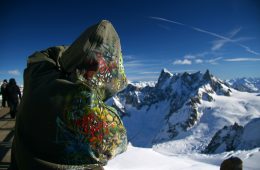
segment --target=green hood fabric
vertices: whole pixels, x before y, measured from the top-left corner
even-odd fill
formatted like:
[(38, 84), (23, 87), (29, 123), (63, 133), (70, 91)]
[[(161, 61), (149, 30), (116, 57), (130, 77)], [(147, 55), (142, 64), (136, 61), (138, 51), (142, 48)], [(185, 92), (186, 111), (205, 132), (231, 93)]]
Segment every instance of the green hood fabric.
[(102, 99), (106, 99), (112, 96), (126, 85), (126, 79), (124, 71), (123, 62), (119, 37), (111, 23), (107, 21), (102, 21), (102, 22), (89, 28), (66, 50), (60, 59), (60, 63), (63, 70), (67, 72), (72, 72), (76, 69), (77, 78), (83, 81), (87, 84), (92, 88), (97, 88), (99, 91)]
[(127, 82), (124, 71), (120, 42), (119, 38), (113, 26), (109, 21), (104, 20), (88, 29), (69, 47), (61, 46), (53, 47), (43, 51), (35, 53), (28, 58), (28, 65), (24, 72), (24, 90), (22, 99), (17, 116), (15, 134), (12, 150), (12, 166), (27, 170), (34, 169), (89, 169), (106, 164), (108, 160), (125, 151), (127, 144), (126, 131), (120, 118), (114, 108), (105, 105), (104, 101), (126, 86)]

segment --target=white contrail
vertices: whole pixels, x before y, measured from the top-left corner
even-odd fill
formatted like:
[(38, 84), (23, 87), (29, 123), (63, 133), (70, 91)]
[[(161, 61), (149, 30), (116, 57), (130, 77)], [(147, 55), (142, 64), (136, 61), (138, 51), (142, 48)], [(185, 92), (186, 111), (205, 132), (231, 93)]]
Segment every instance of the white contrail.
[(229, 58), (227, 59), (223, 59), (226, 61), (234, 62), (247, 61), (260, 61), (260, 58)]
[(235, 43), (238, 45), (243, 48), (248, 52), (256, 55), (260, 55), (260, 53), (257, 52), (253, 50), (249, 47), (239, 43)]
[[(151, 19), (167, 22), (183, 26), (187, 27), (198, 32), (204, 33), (211, 36), (224, 40), (228, 42), (231, 42), (241, 47), (242, 48), (243, 48), (248, 52), (255, 55), (260, 55), (260, 53), (257, 52), (253, 50), (249, 47), (240, 43), (237, 43), (237, 41), (225, 36), (212, 32), (199, 28), (192, 26), (179, 22), (163, 18), (159, 17), (151, 16), (149, 18)], [(233, 32), (235, 33), (232, 34), (235, 34), (240, 31), (241, 28), (240, 28)]]
[(232, 30), (229, 34), (229, 35), (231, 38), (235, 36), (235, 35), (241, 31), (242, 27), (239, 27), (239, 28)]
[(159, 20), (172, 23), (184, 26), (185, 24), (175, 21), (170, 20), (163, 18), (150, 16), (149, 18), (152, 19)]
[(204, 33), (215, 37), (218, 38), (229, 41), (233, 42), (231, 41), (233, 40), (228, 37), (223, 36), (216, 33), (215, 33), (201, 29), (196, 27), (190, 26), (191, 29), (192, 27), (192, 29), (202, 33)]

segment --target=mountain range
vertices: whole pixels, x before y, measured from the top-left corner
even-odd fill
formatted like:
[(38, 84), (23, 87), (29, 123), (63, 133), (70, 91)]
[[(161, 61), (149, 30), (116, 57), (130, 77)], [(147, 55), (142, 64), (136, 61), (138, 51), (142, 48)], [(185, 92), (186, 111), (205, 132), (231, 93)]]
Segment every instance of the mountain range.
[(240, 91), (247, 92), (251, 92), (255, 93), (258, 92), (259, 94), (260, 90), (260, 78), (247, 78), (243, 77), (245, 78), (240, 78), (227, 80), (224, 82), (228, 83), (226, 84), (233, 88)]
[[(257, 93), (242, 92), (234, 89), (232, 84), (223, 81), (212, 75), (208, 70), (204, 73), (198, 72), (191, 74), (186, 72), (182, 73), (173, 74), (163, 68), (157, 82), (153, 83), (130, 83), (127, 87), (112, 98), (107, 101), (108, 104), (113, 106), (119, 111), (127, 130), (129, 142), (134, 146), (145, 148), (151, 148), (155, 151), (165, 154), (206, 153), (219, 153), (232, 150), (245, 149), (252, 149), (260, 146), (259, 138), (254, 138), (249, 142), (242, 136), (255, 136), (256, 131), (250, 131), (247, 127), (260, 127), (260, 121), (255, 120), (260, 117), (260, 98)], [(236, 144), (232, 143), (235, 139), (240, 140)], [(253, 141), (254, 145), (250, 145)], [(225, 146), (221, 145), (225, 142)]]

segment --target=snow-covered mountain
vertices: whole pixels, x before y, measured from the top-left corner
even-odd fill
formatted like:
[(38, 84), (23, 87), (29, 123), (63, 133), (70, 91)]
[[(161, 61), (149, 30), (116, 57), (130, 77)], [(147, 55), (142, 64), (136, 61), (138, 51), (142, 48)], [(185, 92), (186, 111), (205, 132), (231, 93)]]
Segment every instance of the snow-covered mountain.
[(239, 126), (236, 122), (234, 125), (228, 126), (224, 126), (224, 128), (220, 130), (215, 134), (210, 143), (207, 147), (204, 152), (207, 153), (221, 153), (227, 151), (243, 149), (252, 149), (260, 146), (260, 137), (259, 133), (260, 125), (260, 118), (255, 118), (245, 125), (245, 127), (241, 126)]
[(207, 147), (216, 133), (225, 126), (230, 126), (236, 123), (240, 126), (245, 126), (251, 119), (260, 117), (260, 97), (253, 93), (241, 92), (231, 88), (222, 81), (212, 75), (207, 71), (204, 73), (199, 72), (191, 74), (187, 73), (172, 74), (165, 69), (163, 69), (155, 86), (137, 86), (133, 84), (129, 84), (127, 88), (120, 92), (108, 101), (109, 104), (115, 106), (122, 114), (124, 123), (128, 132), (128, 138), (133, 146), (150, 148), (161, 153), (167, 154), (199, 153), (204, 151)]
[(260, 92), (260, 78), (238, 78), (236, 79), (226, 80), (226, 83), (232, 87), (233, 88), (237, 90), (247, 92), (251, 92), (255, 93), (256, 92)]
[(134, 82), (129, 82), (129, 84), (131, 84), (140, 88), (148, 86), (153, 87), (155, 86), (157, 82), (155, 81), (132, 81)]

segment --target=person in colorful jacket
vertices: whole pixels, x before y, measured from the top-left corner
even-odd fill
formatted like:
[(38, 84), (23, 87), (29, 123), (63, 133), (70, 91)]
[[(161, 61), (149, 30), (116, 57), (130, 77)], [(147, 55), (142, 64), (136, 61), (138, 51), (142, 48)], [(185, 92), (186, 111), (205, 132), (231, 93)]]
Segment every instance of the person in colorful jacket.
[(127, 80), (124, 72), (123, 61), (120, 42), (118, 35), (110, 22), (103, 19), (101, 22), (88, 28), (81, 36), (68, 47), (64, 46), (53, 47), (43, 51), (35, 53), (28, 58), (28, 65), (24, 72), (24, 88), (22, 101), (20, 105), (16, 121), (15, 134), (12, 149), (12, 161), (9, 169), (29, 170), (76, 169), (103, 169), (102, 166), (106, 165), (109, 160), (126, 150), (127, 144), (126, 130), (117, 112), (114, 108), (107, 106), (104, 102), (126, 86)]

